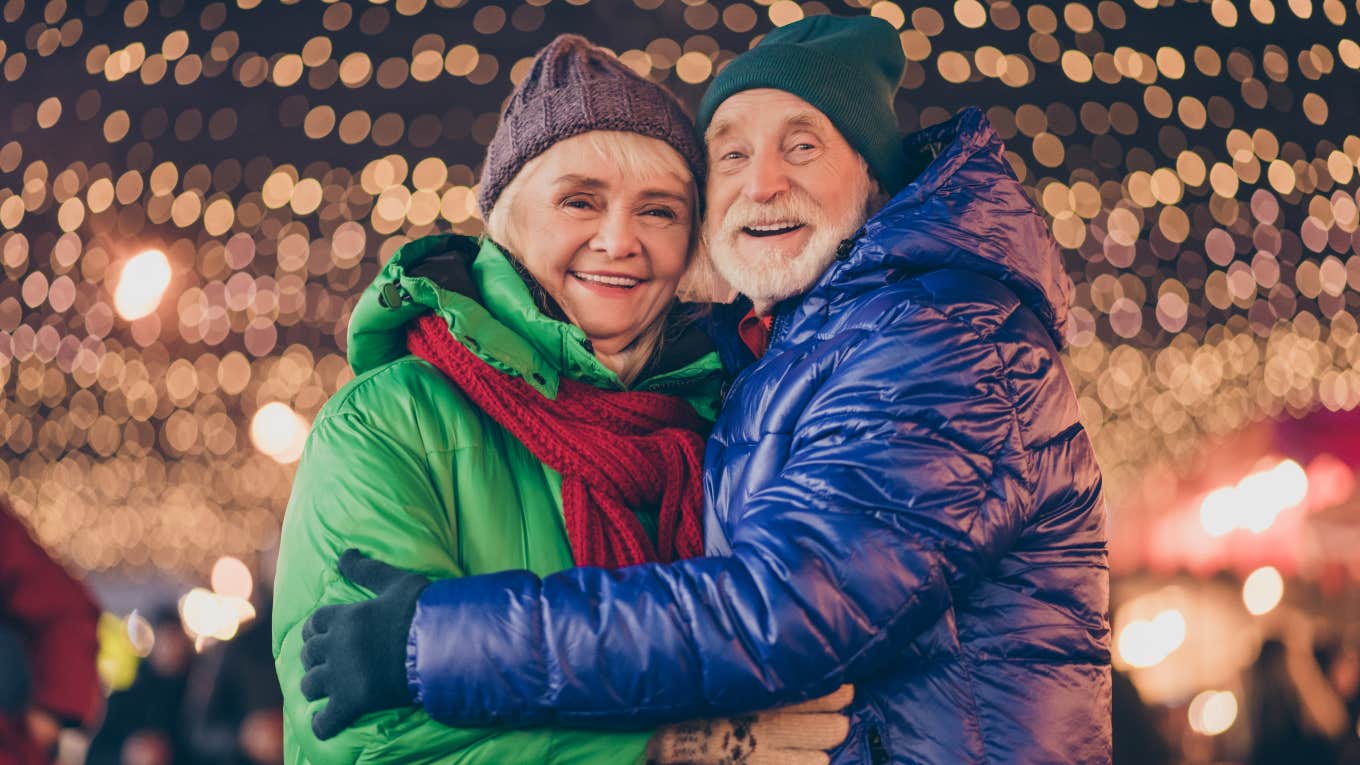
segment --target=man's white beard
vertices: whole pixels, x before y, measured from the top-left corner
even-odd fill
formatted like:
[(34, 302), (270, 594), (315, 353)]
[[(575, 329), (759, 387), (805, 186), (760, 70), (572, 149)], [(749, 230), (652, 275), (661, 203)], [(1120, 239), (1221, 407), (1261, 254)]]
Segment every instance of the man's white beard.
[[(709, 220), (704, 231), (710, 258), (720, 275), (735, 289), (752, 300), (758, 310), (764, 311), (782, 300), (809, 290), (836, 258), (839, 243), (851, 236), (864, 224), (872, 185), (866, 173), (863, 183), (853, 190), (847, 218), (837, 224), (807, 193), (795, 188), (766, 204), (754, 203), (743, 195), (736, 199), (722, 220)], [(801, 250), (791, 258), (782, 254), (776, 246), (762, 248), (749, 241), (744, 249), (737, 246), (743, 227), (775, 220), (798, 221), (812, 228), (812, 234)]]

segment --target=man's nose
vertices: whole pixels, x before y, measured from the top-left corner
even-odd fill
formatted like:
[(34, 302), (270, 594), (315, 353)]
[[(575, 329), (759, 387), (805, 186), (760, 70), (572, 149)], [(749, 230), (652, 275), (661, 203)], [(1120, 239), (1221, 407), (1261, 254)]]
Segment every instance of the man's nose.
[(764, 203), (789, 189), (789, 180), (782, 157), (775, 152), (758, 152), (752, 158), (745, 190), (746, 195), (754, 202)]

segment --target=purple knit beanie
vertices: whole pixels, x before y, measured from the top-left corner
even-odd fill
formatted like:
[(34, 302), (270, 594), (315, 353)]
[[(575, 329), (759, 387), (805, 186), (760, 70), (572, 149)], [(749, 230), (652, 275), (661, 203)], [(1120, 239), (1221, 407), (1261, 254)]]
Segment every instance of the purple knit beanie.
[(674, 95), (661, 86), (642, 78), (611, 54), (577, 35), (561, 34), (539, 52), (528, 75), (513, 91), (495, 134), (488, 147), (477, 199), (484, 220), (501, 192), (527, 162), (560, 141), (588, 131), (601, 130), (631, 132), (664, 141), (676, 150), (690, 167), (696, 182), (702, 186), (704, 174), (704, 155), (693, 124)]

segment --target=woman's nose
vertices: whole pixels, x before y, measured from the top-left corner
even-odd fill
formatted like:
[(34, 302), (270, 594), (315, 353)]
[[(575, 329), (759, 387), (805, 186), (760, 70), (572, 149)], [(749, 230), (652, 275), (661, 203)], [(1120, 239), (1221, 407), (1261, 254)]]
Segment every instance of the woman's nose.
[(592, 248), (601, 252), (611, 259), (617, 259), (629, 257), (639, 254), (641, 248), (633, 217), (626, 210), (612, 208), (601, 217), (599, 227), (591, 242)]

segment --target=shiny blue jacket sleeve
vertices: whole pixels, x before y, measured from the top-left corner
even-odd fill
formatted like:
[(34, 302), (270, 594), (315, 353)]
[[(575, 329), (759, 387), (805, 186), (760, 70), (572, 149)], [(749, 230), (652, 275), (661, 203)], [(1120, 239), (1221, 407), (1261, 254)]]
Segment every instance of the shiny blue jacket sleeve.
[(786, 464), (777, 478), (732, 511), (731, 555), (607, 570), (580, 567), (540, 579), (527, 572), (506, 572), (434, 583), (420, 600), (408, 643), (408, 672), (417, 698), (435, 719), (454, 725), (640, 726), (765, 708), (830, 692), (843, 680), (865, 677), (939, 619), (951, 603), (951, 590), (965, 588), (1009, 547), (1022, 524), (1031, 492), (1020, 425), (1001, 353), (969, 326), (923, 308), (914, 313), (935, 315), (868, 333), (843, 349), (846, 354), (799, 416)]

